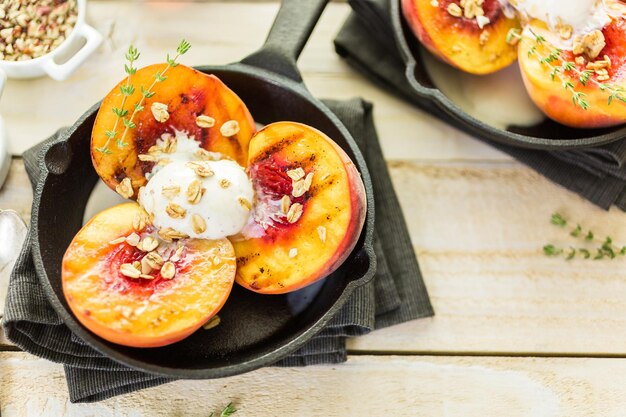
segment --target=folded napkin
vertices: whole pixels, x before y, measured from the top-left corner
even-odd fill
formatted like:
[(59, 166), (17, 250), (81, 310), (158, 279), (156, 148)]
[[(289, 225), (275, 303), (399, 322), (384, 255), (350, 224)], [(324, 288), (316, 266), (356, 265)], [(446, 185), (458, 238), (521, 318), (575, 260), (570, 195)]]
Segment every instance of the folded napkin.
[[(347, 101), (326, 101), (327, 105), (334, 111), (353, 135), (364, 155), (372, 175), (376, 208), (375, 239), (374, 243), (378, 267), (374, 280), (355, 291), (351, 298), (328, 326), (302, 348), (280, 361), (276, 366), (303, 366), (317, 364), (339, 363), (346, 360), (345, 337), (365, 334), (373, 330), (413, 319), (434, 315), (432, 310), (398, 201), (394, 191), (378, 140), (373, 121), (371, 104), (358, 99)], [(67, 328), (48, 302), (35, 271), (30, 249), (32, 237), (29, 233), (11, 276), (3, 325), (7, 337), (24, 350), (47, 359), (64, 364), (71, 402), (93, 402), (167, 382), (172, 380), (131, 369), (117, 363), (93, 350)], [(41, 145), (24, 153), (24, 162), (32, 183), (36, 184)]]
[[(452, 120), (431, 102), (420, 97), (414, 93), (405, 76), (405, 65), (398, 51), (391, 23), (390, 10), (390, 3), (397, 0), (350, 0), (353, 11), (335, 39), (336, 51), (358, 70), (383, 88), (396, 94), (428, 112), (458, 127), (458, 122)], [(614, 205), (626, 211), (626, 139), (597, 147), (577, 150), (551, 151), (524, 149), (489, 141), (479, 137), (479, 139), (504, 152), (548, 178), (605, 209)]]

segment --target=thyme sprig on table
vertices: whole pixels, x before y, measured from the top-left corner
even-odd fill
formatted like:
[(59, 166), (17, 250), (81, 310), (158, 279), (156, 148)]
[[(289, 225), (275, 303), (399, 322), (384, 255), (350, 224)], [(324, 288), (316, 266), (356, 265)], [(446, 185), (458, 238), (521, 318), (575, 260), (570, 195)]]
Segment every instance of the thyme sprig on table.
[[(222, 410), (219, 416), (220, 417), (229, 417), (234, 414), (237, 410), (236, 409), (231, 402), (223, 409)], [(210, 417), (214, 417), (214, 412), (210, 412), (212, 413), (208, 416)]]
[[(609, 236), (600, 241), (595, 241), (595, 235), (592, 230), (585, 231), (581, 225), (577, 223), (576, 227), (570, 230), (570, 236), (580, 239), (588, 243), (596, 242), (596, 247), (591, 250), (587, 248), (570, 246), (566, 249), (558, 247), (553, 244), (548, 244), (543, 247), (544, 254), (553, 257), (562, 256), (567, 260), (571, 260), (577, 257), (584, 259), (591, 259), (598, 260), (606, 258), (613, 259), (619, 256), (626, 256), (626, 246), (617, 246), (613, 243), (613, 239)], [(551, 217), (551, 224), (566, 229), (568, 226), (568, 222), (560, 213), (554, 213)]]
[[(546, 39), (529, 28), (529, 31), (534, 38), (535, 44), (530, 44), (522, 35), (519, 29), (514, 28), (509, 31), (507, 35), (507, 42), (510, 43), (515, 39), (525, 43), (529, 46), (528, 57), (537, 56), (540, 63), (549, 67), (551, 78), (554, 82), (557, 78), (561, 83), (564, 89), (572, 94), (572, 101), (575, 106), (579, 106), (584, 110), (588, 110), (590, 105), (586, 98), (586, 94), (577, 90), (573, 82), (569, 79), (565, 79), (566, 73), (574, 73), (579, 82), (583, 86), (587, 86), (590, 82), (597, 85), (600, 90), (608, 94), (607, 103), (609, 105), (616, 100), (626, 103), (626, 91), (623, 87), (609, 83), (602, 82), (590, 77), (594, 74), (594, 70), (586, 69), (581, 71), (576, 67), (576, 63), (571, 61), (565, 61), (562, 56), (563, 50), (559, 48), (555, 48), (550, 50), (547, 55), (541, 54), (538, 50), (540, 46), (546, 46)], [(554, 62), (560, 62), (560, 65), (553, 65)]]
[(137, 113), (143, 110), (145, 99), (154, 96), (154, 88), (157, 84), (167, 80), (166, 72), (170, 69), (178, 65), (178, 59), (187, 52), (191, 48), (191, 44), (187, 41), (183, 39), (179, 44), (176, 51), (176, 55), (172, 58), (169, 53), (166, 56), (166, 64), (164, 68), (154, 74), (154, 80), (148, 88), (142, 85), (140, 86), (141, 96), (140, 101), (135, 104), (130, 117), (128, 117), (129, 109), (125, 108), (128, 97), (132, 96), (136, 92), (136, 87), (132, 84), (131, 79), (138, 69), (134, 66), (134, 62), (138, 60), (141, 53), (131, 44), (125, 56), (128, 63), (123, 66), (127, 75), (126, 83), (120, 86), (120, 91), (123, 97), (121, 107), (113, 107), (112, 111), (116, 116), (115, 122), (113, 128), (105, 132), (107, 139), (105, 143), (102, 147), (97, 147), (96, 151), (105, 154), (111, 154), (112, 152), (109, 148), (110, 142), (117, 137), (118, 132), (117, 129), (121, 119), (124, 129), (121, 135), (116, 141), (116, 147), (122, 148), (128, 145), (125, 138), (129, 130), (137, 127), (133, 120)]

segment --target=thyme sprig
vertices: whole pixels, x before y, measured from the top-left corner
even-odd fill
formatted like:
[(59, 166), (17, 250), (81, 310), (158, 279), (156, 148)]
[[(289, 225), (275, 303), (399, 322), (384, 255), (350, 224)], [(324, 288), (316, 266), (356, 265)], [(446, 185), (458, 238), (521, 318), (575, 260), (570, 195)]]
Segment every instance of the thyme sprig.
[[(541, 64), (549, 67), (551, 79), (554, 81), (559, 80), (565, 90), (571, 93), (573, 105), (581, 107), (584, 110), (588, 110), (590, 105), (586, 98), (586, 94), (577, 90), (573, 82), (569, 79), (565, 79), (563, 75), (573, 72), (582, 86), (587, 86), (590, 82), (598, 86), (601, 91), (609, 94), (606, 104), (611, 105), (616, 100), (626, 103), (626, 91), (623, 87), (612, 84), (599, 81), (591, 77), (595, 72), (589, 69), (581, 70), (578, 69), (575, 62), (569, 61), (565, 61), (562, 56), (563, 50), (559, 48), (551, 49), (547, 55), (539, 53), (539, 47), (547, 45), (546, 39), (542, 36), (529, 29), (535, 40), (535, 44), (530, 44), (522, 35), (519, 29), (511, 29), (507, 35), (507, 42), (511, 42), (514, 38), (524, 43), (529, 46), (528, 57), (537, 56)], [(553, 65), (553, 63), (561, 61), (561, 65)]]
[(142, 85), (140, 87), (141, 97), (140, 101), (135, 104), (131, 116), (127, 118), (129, 110), (125, 108), (127, 98), (133, 95), (136, 91), (135, 87), (131, 82), (131, 77), (136, 73), (137, 69), (133, 65), (135, 61), (139, 58), (140, 54), (132, 44), (126, 54), (126, 59), (129, 63), (124, 66), (127, 74), (126, 83), (119, 88), (123, 96), (121, 108), (113, 107), (112, 110), (116, 116), (116, 120), (112, 129), (105, 132), (107, 140), (103, 146), (95, 149), (102, 154), (111, 154), (109, 147), (110, 141), (117, 136), (117, 128), (120, 120), (123, 122), (124, 129), (120, 138), (115, 141), (118, 148), (123, 148), (129, 144), (124, 140), (130, 129), (135, 129), (136, 125), (133, 120), (138, 112), (144, 110), (145, 99), (153, 97), (155, 93), (154, 88), (157, 84), (167, 80), (166, 72), (171, 68), (178, 66), (178, 59), (187, 52), (191, 48), (191, 44), (187, 41), (183, 39), (179, 44), (176, 50), (176, 55), (172, 58), (169, 53), (166, 56), (166, 64), (164, 68), (154, 74), (154, 79), (148, 88)]
[[(112, 130), (107, 130), (105, 133), (107, 137), (107, 140), (103, 146), (95, 149), (101, 153), (110, 154), (111, 152), (108, 146), (111, 140), (115, 138), (117, 134), (117, 129), (120, 119), (125, 121), (128, 111), (125, 107), (127, 98), (133, 94), (136, 88), (131, 83), (131, 78), (136, 72), (136, 68), (133, 64), (141, 56), (137, 49), (131, 44), (125, 55), (125, 59), (129, 62), (124, 64), (125, 71), (127, 75), (125, 84), (120, 87), (120, 91), (123, 96), (121, 107), (113, 107), (112, 111), (116, 116), (115, 122)], [(117, 140), (116, 145), (120, 147), (126, 146), (121, 140)]]
[[(231, 402), (223, 409), (222, 410), (219, 416), (220, 417), (229, 417), (234, 414), (237, 410), (236, 409)], [(214, 412), (210, 412), (212, 413), (208, 416), (210, 417), (214, 417)]]
[[(544, 254), (551, 257), (563, 256), (566, 260), (571, 260), (576, 258), (600, 260), (605, 258), (614, 259), (619, 256), (626, 256), (626, 246), (616, 246), (610, 236), (606, 236), (604, 240), (596, 241), (594, 232), (590, 230), (585, 232), (583, 228), (579, 223), (574, 228), (570, 230), (570, 236), (584, 241), (588, 243), (596, 242), (597, 246), (592, 250), (587, 248), (570, 246), (566, 249), (560, 248), (553, 244), (546, 244), (543, 248)], [(551, 217), (550, 222), (554, 225), (565, 229), (568, 225), (568, 221), (559, 213), (554, 213)]]

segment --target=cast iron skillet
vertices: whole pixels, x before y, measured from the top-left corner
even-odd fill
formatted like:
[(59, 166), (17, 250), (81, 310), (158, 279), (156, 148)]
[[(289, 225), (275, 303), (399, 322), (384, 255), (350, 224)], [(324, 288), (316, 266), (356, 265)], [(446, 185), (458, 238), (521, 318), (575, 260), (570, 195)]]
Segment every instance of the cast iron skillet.
[(424, 108), (443, 120), (475, 136), (519, 147), (538, 149), (574, 149), (601, 145), (626, 138), (626, 125), (603, 129), (576, 129), (564, 126), (548, 119), (534, 126), (510, 126), (505, 130), (491, 126), (467, 114), (438, 89), (433, 84), (426, 71), (421, 57), (423, 53), (429, 53), (422, 48), (414, 34), (406, 23), (401, 10), (401, 0), (391, 0), (391, 19), (396, 42), (399, 51), (406, 65), (405, 75), (412, 88), (421, 100)]
[(169, 377), (196, 379), (223, 377), (241, 373), (274, 363), (300, 347), (320, 330), (340, 309), (354, 289), (370, 280), (375, 272), (375, 256), (372, 248), (374, 217), (374, 206), (371, 180), (363, 158), (352, 137), (333, 113), (306, 90), (296, 66), (296, 61), (328, 0), (284, 0), (264, 47), (241, 62), (219, 67), (201, 66), (200, 71), (215, 74), (242, 98), (257, 121), (264, 123), (282, 120), (298, 121), (318, 128), (336, 141), (350, 156), (360, 171), (366, 190), (368, 207), (366, 221), (356, 248), (339, 270), (320, 283), (288, 295), (272, 296), (257, 294), (235, 285), (228, 301), (219, 314), (222, 320), (219, 326), (209, 331), (200, 330), (185, 340), (166, 347), (146, 349), (130, 348), (109, 343), (91, 333), (74, 318), (63, 296), (60, 271), (63, 254), (81, 225), (86, 202), (98, 178), (92, 166), (89, 149), (91, 131), (99, 103), (92, 107), (66, 132), (43, 150), (40, 165), (41, 174), (36, 187), (32, 213), (33, 253), (36, 269), (51, 303), (70, 329), (93, 348), (116, 361), (133, 368)]

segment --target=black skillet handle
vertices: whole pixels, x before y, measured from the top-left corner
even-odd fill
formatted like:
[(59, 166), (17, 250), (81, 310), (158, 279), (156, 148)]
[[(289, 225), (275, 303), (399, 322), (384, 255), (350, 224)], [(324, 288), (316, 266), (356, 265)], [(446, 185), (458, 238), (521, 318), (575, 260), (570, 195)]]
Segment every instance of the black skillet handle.
[(264, 45), (257, 51), (242, 60), (242, 63), (265, 69), (278, 74), (283, 75), (297, 82), (303, 82), (296, 62), (310, 36), (326, 5), (329, 0), (283, 0), (280, 8)]

